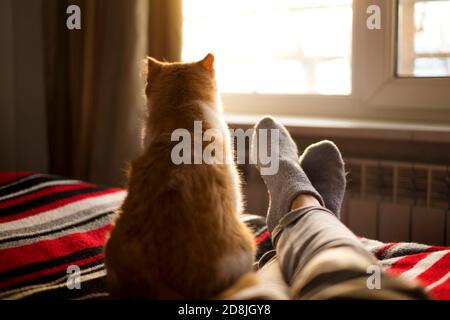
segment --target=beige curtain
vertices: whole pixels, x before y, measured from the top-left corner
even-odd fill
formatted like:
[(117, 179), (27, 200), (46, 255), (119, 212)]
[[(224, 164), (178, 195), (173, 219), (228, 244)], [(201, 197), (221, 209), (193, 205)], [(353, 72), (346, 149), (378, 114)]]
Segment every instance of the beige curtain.
[(75, 156), (75, 173), (97, 183), (117, 185), (123, 181), (123, 171), (126, 161), (136, 156), (140, 151), (139, 139), (144, 106), (143, 91), (143, 82), (140, 76), (140, 63), (146, 54), (148, 7), (148, 0), (118, 0), (90, 1), (85, 2), (87, 7), (85, 19), (86, 29), (83, 50), (83, 69), (81, 89), (80, 132), (78, 147), (78, 152)]
[(81, 64), (81, 74), (75, 69), (69, 71), (82, 81), (72, 83), (72, 92), (81, 92), (80, 97), (71, 97), (79, 100), (74, 106), (81, 105), (78, 115), (78, 123), (74, 127), (76, 152), (73, 157), (74, 171), (75, 176), (99, 183), (111, 185), (120, 185), (123, 181), (126, 161), (140, 154), (140, 138), (145, 100), (143, 96), (144, 79), (140, 78), (140, 63), (147, 54), (171, 61), (180, 59), (181, 52), (182, 0), (85, 0), (80, 2), (84, 7), (85, 17), (83, 39), (72, 39), (69, 52), (82, 52), (82, 55), (74, 55), (68, 64), (73, 68)]
[[(145, 100), (143, 94), (144, 80), (140, 75), (142, 68), (141, 62), (147, 54), (158, 58), (172, 61), (180, 58), (181, 50), (182, 0), (0, 0), (0, 34), (3, 46), (0, 52), (0, 107), (0, 170), (27, 170), (57, 174), (107, 185), (122, 185), (127, 160), (134, 158), (140, 153), (140, 138)], [(82, 30), (68, 30), (66, 26), (66, 10), (69, 5), (78, 5), (81, 10)]]
[[(142, 59), (146, 56), (147, 46), (149, 0), (77, 0), (71, 1), (51, 0), (44, 14), (47, 18), (48, 33), (46, 38), (48, 63), (48, 82), (47, 93), (49, 97), (48, 110), (51, 171), (106, 185), (121, 185), (126, 161), (138, 155), (140, 148), (139, 140), (144, 103), (143, 94), (143, 80), (140, 76)], [(69, 2), (80, 6), (82, 14), (82, 30), (70, 31), (61, 28), (61, 12), (65, 12)]]
[(148, 53), (156, 59), (169, 61), (179, 61), (181, 56), (182, 44), (182, 0), (150, 0), (150, 4), (148, 42)]

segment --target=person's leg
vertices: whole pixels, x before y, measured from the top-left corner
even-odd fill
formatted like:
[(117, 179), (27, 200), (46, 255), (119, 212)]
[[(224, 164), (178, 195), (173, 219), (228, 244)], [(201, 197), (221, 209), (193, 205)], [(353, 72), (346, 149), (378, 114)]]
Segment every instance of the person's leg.
[[(382, 271), (376, 260), (362, 245), (355, 235), (333, 215), (328, 210), (316, 205), (310, 206), (316, 200), (307, 195), (301, 195), (292, 203), (292, 210), (283, 218), (273, 236), (278, 258), (282, 272), (291, 287), (291, 296), (296, 299), (425, 299), (426, 295), (419, 286), (387, 275)], [(379, 279), (372, 278), (379, 276)]]
[[(259, 129), (280, 129), (279, 173), (271, 176), (262, 176), (270, 194), (270, 205), (267, 218), (268, 226), (277, 254), (277, 258), (284, 278), (291, 288), (293, 298), (310, 299), (381, 298), (398, 298), (405, 299), (426, 297), (418, 287), (395, 278), (387, 276), (381, 271), (381, 290), (370, 290), (367, 285), (370, 274), (367, 273), (369, 267), (378, 268), (377, 261), (362, 245), (358, 239), (347, 227), (341, 223), (334, 213), (322, 206), (331, 203), (339, 209), (342, 200), (343, 190), (339, 190), (333, 194), (319, 195), (300, 165), (292, 160), (297, 158), (297, 148), (286, 129), (272, 118), (265, 118), (257, 124), (253, 141), (254, 148)], [(342, 163), (332, 161), (326, 165), (334, 169), (327, 170), (324, 179), (329, 178), (329, 184), (340, 177), (345, 178)], [(327, 190), (326, 183), (321, 182), (322, 191)], [(316, 155), (317, 162), (322, 166), (321, 157)], [(330, 159), (329, 155), (323, 155), (323, 159)], [(337, 183), (345, 187), (345, 181)], [(317, 182), (320, 175), (313, 177)], [(334, 186), (328, 190), (336, 190)], [(329, 199), (334, 198), (334, 202)]]
[(320, 193), (324, 201), (324, 206), (340, 218), (340, 210), (344, 195), (346, 182), (345, 173), (345, 166), (340, 152), (335, 143), (325, 140), (311, 145), (307, 147), (299, 159), (300, 165), (310, 180), (315, 189)]

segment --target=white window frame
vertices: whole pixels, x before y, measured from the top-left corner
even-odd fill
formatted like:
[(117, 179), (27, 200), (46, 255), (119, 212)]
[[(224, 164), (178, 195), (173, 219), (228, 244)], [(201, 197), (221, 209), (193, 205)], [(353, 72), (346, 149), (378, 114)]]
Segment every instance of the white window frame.
[[(444, 77), (396, 77), (396, 41), (398, 0), (353, 0), (352, 66), (352, 91), (350, 95), (293, 95), (271, 94), (222, 94), (225, 112), (235, 114), (273, 114), (293, 116), (309, 116), (326, 117), (365, 118), (401, 121), (414, 119), (419, 120), (423, 114), (423, 121), (450, 122), (450, 77)], [(381, 10), (382, 25), (380, 30), (368, 30), (366, 23), (368, 15), (367, 8), (371, 5), (378, 5)]]

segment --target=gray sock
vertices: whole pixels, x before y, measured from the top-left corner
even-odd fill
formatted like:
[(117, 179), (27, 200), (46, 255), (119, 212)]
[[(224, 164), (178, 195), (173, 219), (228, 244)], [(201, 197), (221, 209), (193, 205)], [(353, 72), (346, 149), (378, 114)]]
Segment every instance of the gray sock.
[[(267, 225), (270, 232), (277, 226), (281, 218), (289, 212), (293, 201), (299, 194), (310, 194), (317, 198), (320, 203), (324, 205), (323, 199), (313, 186), (299, 164), (297, 146), (284, 126), (270, 117), (265, 117), (256, 124), (252, 139), (252, 154), (256, 154), (254, 150), (257, 148), (256, 141), (259, 141), (259, 129), (266, 129), (269, 134), (271, 129), (279, 129), (279, 169), (277, 173), (273, 175), (261, 175), (267, 187), (270, 198), (269, 208), (267, 216)], [(270, 155), (272, 149), (269, 137), (267, 149)], [(257, 161), (256, 167), (261, 171), (261, 164)]]
[(300, 158), (300, 164), (304, 171), (307, 175), (315, 189), (320, 193), (323, 198), (326, 208), (333, 212), (340, 219), (340, 211), (344, 195), (346, 183), (344, 162), (340, 152), (336, 145), (332, 142), (324, 139), (323, 141), (310, 145), (304, 152)]

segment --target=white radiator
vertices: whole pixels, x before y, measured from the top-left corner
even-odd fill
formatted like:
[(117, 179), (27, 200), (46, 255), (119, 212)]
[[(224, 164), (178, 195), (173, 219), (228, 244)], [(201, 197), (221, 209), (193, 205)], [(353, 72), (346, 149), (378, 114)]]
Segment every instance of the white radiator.
[[(347, 173), (347, 190), (342, 209), (342, 221), (357, 235), (388, 242), (409, 241), (438, 245), (450, 245), (450, 167), (422, 164), (345, 158)], [(240, 167), (245, 177), (244, 189), (247, 212), (265, 215), (268, 203), (267, 192), (258, 172), (250, 165), (245, 165)]]
[(342, 212), (342, 220), (353, 231), (358, 235), (385, 241), (410, 241), (438, 245), (450, 245), (450, 167), (434, 165), (360, 159), (346, 159), (348, 185)]

